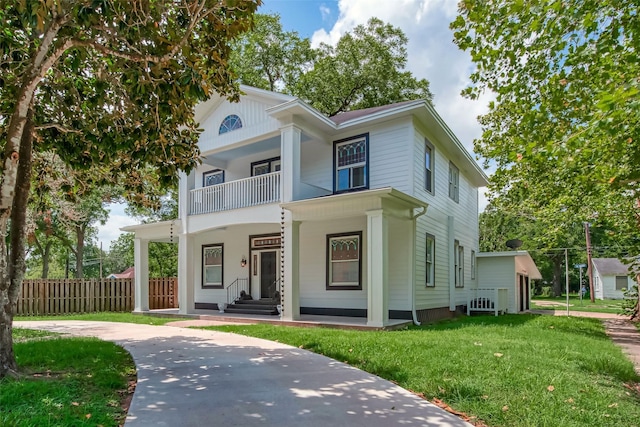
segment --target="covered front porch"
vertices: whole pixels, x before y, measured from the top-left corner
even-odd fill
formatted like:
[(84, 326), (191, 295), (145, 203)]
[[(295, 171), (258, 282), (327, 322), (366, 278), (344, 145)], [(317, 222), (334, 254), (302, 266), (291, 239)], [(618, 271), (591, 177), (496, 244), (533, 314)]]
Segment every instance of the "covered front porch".
[(314, 199), (283, 203), (283, 247), (284, 261), (282, 279), (283, 321), (300, 321), (305, 316), (342, 316), (358, 318), (368, 327), (386, 327), (399, 321), (409, 321), (415, 318), (415, 254), (416, 218), (426, 213), (427, 204), (391, 187), (355, 192)]

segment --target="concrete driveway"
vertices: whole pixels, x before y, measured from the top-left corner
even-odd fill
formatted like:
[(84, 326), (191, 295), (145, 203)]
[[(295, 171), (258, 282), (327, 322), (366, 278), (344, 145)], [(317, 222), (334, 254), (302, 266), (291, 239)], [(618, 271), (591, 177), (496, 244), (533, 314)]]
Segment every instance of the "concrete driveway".
[(40, 329), (80, 336), (92, 336), (118, 343), (131, 353), (138, 368), (138, 382), (126, 422), (127, 427), (158, 426), (232, 426), (324, 427), (347, 426), (429, 426), (450, 427), (471, 425), (390, 382), (329, 358), (279, 343), (227, 333), (173, 327), (101, 322), (71, 321), (21, 321), (14, 323), (14, 327)]

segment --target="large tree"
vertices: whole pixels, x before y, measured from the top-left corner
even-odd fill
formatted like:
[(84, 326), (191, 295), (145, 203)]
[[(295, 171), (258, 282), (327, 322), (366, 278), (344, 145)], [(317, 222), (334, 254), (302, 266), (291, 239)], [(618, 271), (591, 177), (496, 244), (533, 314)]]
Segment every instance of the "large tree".
[(118, 0), (0, 0), (0, 142), (3, 152), (0, 167), (0, 233), (9, 238), (0, 240), (0, 378), (16, 370), (12, 341), (12, 323), (16, 303), (25, 268), (25, 230), (27, 201), (30, 191), (31, 163), (34, 152), (53, 150), (73, 170), (103, 169), (103, 173), (87, 174), (87, 179), (98, 177), (96, 182), (118, 181), (130, 201), (141, 202), (145, 200), (144, 172), (151, 168), (163, 184), (175, 180), (179, 170), (190, 170), (198, 162), (197, 125), (193, 119), (193, 106), (216, 92), (237, 100), (238, 92), (228, 68), (229, 41), (249, 27), (259, 0), (184, 0), (180, 1)]
[(640, 30), (637, 1), (602, 0), (597, 2), (575, 0), (531, 1), (463, 0), (459, 6), (459, 15), (453, 23), (455, 41), (461, 48), (469, 51), (477, 69), (471, 74), (472, 85), (464, 93), (473, 98), (486, 89), (496, 94), (496, 100), (490, 104), (488, 113), (480, 118), (483, 129), (482, 137), (475, 144), (476, 151), (498, 167), (490, 185), (491, 195), (513, 210), (527, 211), (548, 224), (563, 228), (569, 224), (585, 222), (614, 224), (614, 229), (637, 233), (640, 168), (640, 55)]
[(335, 46), (324, 43), (313, 49), (308, 38), (300, 38), (297, 33), (284, 31), (277, 15), (257, 15), (256, 25), (253, 31), (245, 33), (234, 45), (236, 49), (232, 56), (233, 68), (243, 83), (269, 90), (274, 90), (297, 96), (328, 116), (351, 110), (373, 107), (409, 100), (424, 99), (431, 101), (432, 97), (427, 79), (416, 79), (406, 68), (408, 39), (402, 30), (375, 18), (371, 18), (366, 25), (359, 25), (342, 36)]

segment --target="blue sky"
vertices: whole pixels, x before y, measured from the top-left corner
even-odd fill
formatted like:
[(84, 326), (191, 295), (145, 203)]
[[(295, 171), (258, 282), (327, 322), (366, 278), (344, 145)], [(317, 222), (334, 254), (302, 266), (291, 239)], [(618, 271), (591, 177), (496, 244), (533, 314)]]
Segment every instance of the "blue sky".
[[(429, 80), (435, 108), (467, 149), (472, 152), (474, 138), (480, 137), (480, 127), (477, 122), (477, 116), (486, 112), (486, 107), (493, 95), (488, 94), (475, 101), (462, 98), (460, 93), (469, 83), (469, 76), (473, 69), (468, 53), (459, 50), (452, 42), (453, 35), (448, 26), (456, 17), (458, 0), (264, 0), (259, 13), (279, 14), (285, 31), (297, 31), (301, 37), (310, 37), (314, 46), (321, 42), (335, 44), (341, 35), (360, 24), (365, 24), (370, 17), (375, 17), (402, 29), (409, 39), (407, 69), (417, 77)], [(99, 238), (106, 250), (112, 241), (118, 237), (120, 227), (136, 223), (135, 219), (127, 217), (122, 206), (112, 206), (110, 218), (105, 226), (100, 227)], [(481, 194), (481, 210), (487, 202)]]

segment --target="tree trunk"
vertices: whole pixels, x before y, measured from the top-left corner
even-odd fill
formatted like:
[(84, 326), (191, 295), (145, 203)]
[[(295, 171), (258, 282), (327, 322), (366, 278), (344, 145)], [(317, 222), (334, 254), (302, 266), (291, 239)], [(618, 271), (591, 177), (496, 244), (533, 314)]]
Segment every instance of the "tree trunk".
[(562, 296), (562, 276), (563, 278), (562, 269), (562, 265), (563, 257), (554, 255), (551, 257), (553, 264), (553, 296), (558, 297)]
[(76, 278), (83, 278), (83, 264), (84, 246), (85, 230), (83, 226), (76, 226), (76, 236), (77, 240), (76, 251)]
[(44, 279), (48, 278), (49, 268), (50, 258), (50, 254), (52, 243), (51, 241), (47, 241), (44, 248), (42, 252), (42, 278)]
[[(20, 143), (19, 160), (11, 209), (4, 209), (0, 214), (0, 236), (5, 236), (9, 233), (10, 249), (7, 256), (2, 256), (0, 263), (0, 379), (17, 371), (17, 365), (13, 349), (12, 328), (13, 318), (16, 312), (16, 306), (25, 272), (25, 229), (27, 206), (30, 190), (31, 180), (33, 133), (33, 111), (30, 107)], [(0, 238), (0, 249), (2, 254), (7, 253), (6, 242), (5, 238)], [(11, 222), (10, 230), (8, 226), (9, 218)]]

